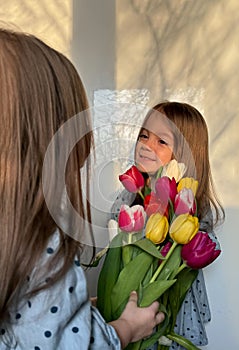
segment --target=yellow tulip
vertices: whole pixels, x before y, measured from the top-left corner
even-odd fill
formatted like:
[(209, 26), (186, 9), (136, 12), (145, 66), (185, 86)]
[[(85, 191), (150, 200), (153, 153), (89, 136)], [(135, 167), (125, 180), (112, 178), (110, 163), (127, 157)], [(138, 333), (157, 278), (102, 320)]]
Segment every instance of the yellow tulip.
[(147, 222), (146, 227), (146, 238), (150, 239), (153, 243), (158, 244), (164, 241), (167, 235), (169, 226), (167, 217), (162, 215), (159, 213), (155, 213), (150, 216)]
[(186, 244), (195, 236), (199, 229), (199, 223), (198, 218), (187, 213), (188, 214), (182, 214), (177, 217), (174, 220), (171, 225), (169, 229), (169, 232), (170, 236), (176, 243), (181, 244)]
[(198, 181), (193, 178), (185, 177), (180, 180), (177, 187), (178, 192), (184, 188), (186, 188), (191, 189), (195, 197), (198, 187)]

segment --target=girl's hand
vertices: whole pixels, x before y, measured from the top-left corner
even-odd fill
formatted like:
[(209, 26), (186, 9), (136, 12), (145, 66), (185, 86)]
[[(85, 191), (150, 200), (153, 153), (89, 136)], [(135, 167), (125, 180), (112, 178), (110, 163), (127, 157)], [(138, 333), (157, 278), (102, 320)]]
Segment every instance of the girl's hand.
[(138, 298), (137, 294), (134, 290), (133, 292), (131, 292), (129, 300), (124, 310), (119, 319), (114, 321), (110, 323), (115, 329), (121, 341), (122, 348), (124, 348), (129, 344), (127, 343), (135, 342), (152, 334), (155, 327), (157, 325), (163, 321), (165, 317), (163, 313), (158, 311), (159, 307), (159, 303), (156, 301), (154, 302), (148, 307), (141, 308), (137, 306), (137, 302)]
[(92, 306), (96, 307), (97, 303), (97, 297), (90, 297), (90, 299)]

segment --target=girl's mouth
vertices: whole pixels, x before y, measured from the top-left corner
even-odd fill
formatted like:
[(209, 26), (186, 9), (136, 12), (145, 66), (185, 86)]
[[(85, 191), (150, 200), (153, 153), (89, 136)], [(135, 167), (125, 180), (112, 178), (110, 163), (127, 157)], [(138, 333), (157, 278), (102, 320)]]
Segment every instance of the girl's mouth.
[(156, 161), (155, 158), (152, 158), (143, 154), (139, 154), (139, 158), (142, 160), (149, 161)]

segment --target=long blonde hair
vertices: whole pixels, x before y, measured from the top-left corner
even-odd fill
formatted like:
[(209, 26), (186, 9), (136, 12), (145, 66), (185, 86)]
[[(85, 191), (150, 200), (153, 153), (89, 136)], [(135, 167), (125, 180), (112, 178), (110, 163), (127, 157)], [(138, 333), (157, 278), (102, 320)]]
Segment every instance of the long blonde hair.
[[(187, 169), (185, 176), (193, 177), (197, 179), (199, 183), (199, 186), (197, 194), (198, 214), (200, 219), (204, 218), (207, 213), (209, 206), (214, 210), (214, 225), (223, 221), (225, 216), (223, 208), (217, 196), (214, 185), (211, 170), (209, 159), (209, 150), (208, 129), (205, 121), (201, 113), (194, 107), (185, 103), (164, 101), (154, 106), (147, 114), (142, 126), (143, 127), (151, 114), (157, 111), (161, 113), (169, 119), (173, 134), (174, 134), (174, 147), (173, 151), (174, 157), (177, 161), (185, 163)], [(213, 225), (213, 222), (209, 222), (210, 229)]]
[[(45, 152), (53, 136), (62, 124), (70, 118), (80, 112), (88, 109), (88, 104), (84, 88), (78, 73), (69, 60), (63, 55), (56, 51), (34, 36), (0, 29), (0, 89), (1, 93), (0, 106), (0, 245), (0, 269), (1, 273), (0, 286), (1, 293), (0, 304), (0, 320), (4, 320), (8, 315), (9, 307), (20, 291), (57, 227), (49, 212), (44, 199), (42, 188), (42, 169)], [(90, 212), (89, 203), (84, 203), (82, 192), (82, 182), (81, 167), (86, 163), (86, 176), (88, 180), (89, 165), (88, 157), (93, 141), (92, 134), (90, 130), (78, 143), (74, 148), (71, 154), (67, 165), (66, 180), (68, 192), (73, 205), (83, 218), (90, 222)], [(79, 243), (60, 230), (60, 246), (50, 265), (56, 270), (51, 279), (52, 283), (59, 279), (69, 268), (72, 263), (75, 254), (79, 252)], [(81, 120), (81, 124), (83, 128), (90, 124), (90, 117), (87, 110)], [(36, 285), (32, 293), (47, 286)], [(87, 182), (85, 191), (89, 193), (89, 187)]]

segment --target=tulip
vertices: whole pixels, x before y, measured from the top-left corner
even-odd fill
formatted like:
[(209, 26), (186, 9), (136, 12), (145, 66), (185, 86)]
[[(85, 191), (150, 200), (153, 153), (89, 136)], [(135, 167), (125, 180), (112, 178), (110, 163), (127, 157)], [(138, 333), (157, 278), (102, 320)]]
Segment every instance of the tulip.
[(144, 178), (143, 176), (136, 166), (133, 166), (129, 169), (123, 174), (119, 176), (119, 180), (121, 181), (123, 185), (129, 192), (136, 193), (140, 191), (144, 186)]
[(168, 231), (169, 224), (168, 223), (167, 217), (162, 215), (159, 213), (155, 213), (150, 216), (147, 222), (145, 232), (146, 230), (146, 238), (150, 239), (153, 243), (158, 244), (164, 241), (167, 235)]
[(164, 166), (161, 175), (161, 177), (166, 176), (170, 178), (170, 179), (174, 178), (177, 183), (182, 177), (185, 172), (186, 168), (185, 164), (183, 163), (179, 163), (174, 159)]
[(141, 231), (144, 227), (145, 224), (146, 214), (143, 207), (139, 205), (136, 205), (132, 207), (130, 207), (127, 205), (122, 205), (120, 209), (118, 220), (118, 222), (119, 226), (122, 231), (131, 232), (137, 232)]
[(110, 219), (108, 223), (108, 227), (109, 239), (110, 243), (113, 239), (118, 233), (118, 227), (119, 229), (118, 222), (116, 220)]
[[(172, 246), (172, 243), (171, 242), (167, 242), (161, 249), (160, 252), (163, 257), (167, 257), (165, 256), (167, 255), (169, 251)], [(161, 264), (163, 260), (159, 260), (158, 264), (160, 265)]]
[(198, 181), (193, 178), (185, 177), (180, 180), (177, 187), (178, 192), (179, 192), (184, 188), (186, 188), (191, 189), (195, 197), (198, 187)]
[(191, 189), (189, 188), (184, 188), (176, 195), (174, 203), (174, 209), (175, 215), (178, 215), (188, 213), (192, 215), (194, 215), (196, 211), (196, 204), (194, 195)]
[(160, 201), (165, 205), (167, 205), (169, 201), (169, 200), (174, 201), (174, 199), (177, 193), (177, 185), (175, 180), (173, 177), (171, 181), (168, 177), (164, 176), (165, 177), (158, 178), (155, 184), (155, 189), (156, 193), (159, 198)]
[(199, 223), (198, 218), (193, 216), (189, 214), (181, 214), (174, 219), (169, 229), (169, 232), (170, 236), (176, 243), (181, 244), (186, 244), (195, 236), (199, 229)]
[(160, 201), (160, 200), (156, 194), (155, 192), (151, 192), (149, 195), (145, 196), (144, 203), (145, 210), (148, 217), (155, 213), (159, 212), (162, 215), (168, 215), (167, 205)]
[(203, 232), (199, 231), (190, 242), (186, 244), (182, 247), (181, 254), (182, 258), (188, 266), (194, 269), (199, 269), (203, 268), (211, 263), (220, 255), (221, 251), (220, 249), (216, 249), (216, 243), (209, 237), (208, 233)]
[(167, 242), (162, 248), (160, 251), (160, 253), (161, 253), (163, 257), (165, 257), (169, 251), (172, 245), (172, 244), (171, 242)]

